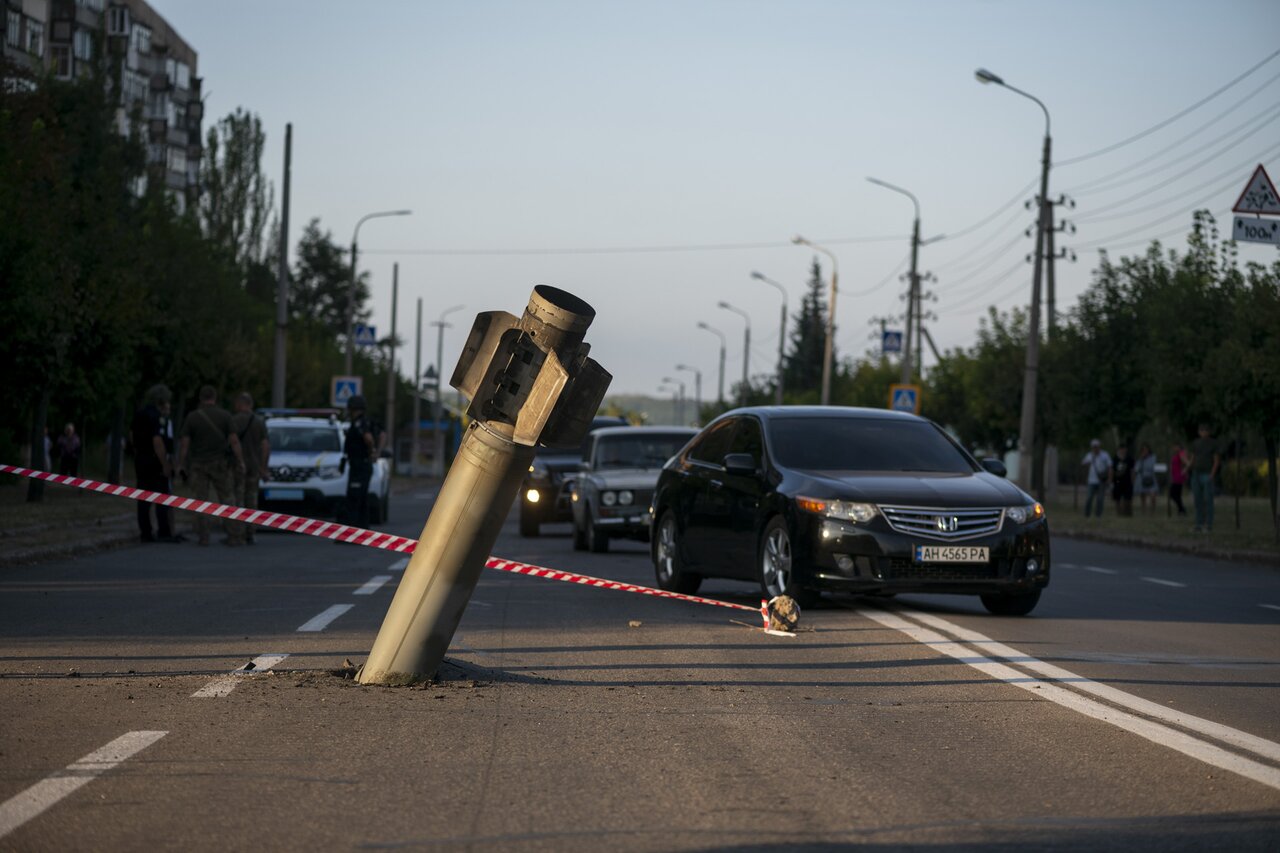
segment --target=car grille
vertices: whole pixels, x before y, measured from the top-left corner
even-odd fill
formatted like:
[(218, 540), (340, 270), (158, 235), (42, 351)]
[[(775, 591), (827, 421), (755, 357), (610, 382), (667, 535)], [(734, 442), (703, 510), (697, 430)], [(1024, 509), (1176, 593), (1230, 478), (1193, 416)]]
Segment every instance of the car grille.
[(273, 482), (282, 483), (303, 482), (317, 476), (317, 468), (310, 466), (295, 467), (291, 466), (276, 466), (269, 468), (269, 479)]
[(949, 541), (971, 538), (997, 532), (1000, 528), (1004, 512), (1003, 508), (932, 508), (880, 506), (880, 510), (891, 528), (901, 533)]
[(1001, 576), (1000, 572), (1003, 562), (983, 564), (923, 563), (914, 563), (908, 560), (895, 558), (888, 561), (888, 573), (884, 576), (884, 580), (922, 580), (957, 581), (995, 579)]

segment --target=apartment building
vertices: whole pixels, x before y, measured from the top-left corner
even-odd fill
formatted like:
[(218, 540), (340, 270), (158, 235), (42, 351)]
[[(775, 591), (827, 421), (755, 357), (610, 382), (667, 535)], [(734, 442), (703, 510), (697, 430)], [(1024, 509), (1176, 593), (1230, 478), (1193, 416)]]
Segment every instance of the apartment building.
[(11, 63), (37, 73), (50, 73), (59, 79), (72, 79), (89, 71), (101, 50), (106, 52), (119, 87), (117, 123), (123, 135), (142, 134), (148, 152), (149, 180), (161, 180), (180, 210), (195, 199), (202, 146), (203, 104), (195, 50), (144, 0), (2, 0), (6, 14), (4, 55)]

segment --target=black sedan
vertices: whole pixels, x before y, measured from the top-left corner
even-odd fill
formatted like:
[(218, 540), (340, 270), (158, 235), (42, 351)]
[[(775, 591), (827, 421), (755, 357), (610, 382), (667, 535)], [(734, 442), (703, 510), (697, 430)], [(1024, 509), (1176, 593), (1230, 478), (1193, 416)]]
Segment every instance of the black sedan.
[(979, 463), (935, 423), (913, 415), (877, 409), (784, 406), (736, 409), (717, 418), (663, 468), (651, 506), (651, 551), (659, 586), (671, 591), (695, 592), (705, 576), (757, 581), (768, 598), (785, 593), (804, 603), (823, 591), (888, 595), (907, 592), (977, 594), (991, 613), (1023, 616), (1034, 608), (1050, 578), (1049, 531), (1043, 507), (1003, 477), (1003, 467), (996, 459)]

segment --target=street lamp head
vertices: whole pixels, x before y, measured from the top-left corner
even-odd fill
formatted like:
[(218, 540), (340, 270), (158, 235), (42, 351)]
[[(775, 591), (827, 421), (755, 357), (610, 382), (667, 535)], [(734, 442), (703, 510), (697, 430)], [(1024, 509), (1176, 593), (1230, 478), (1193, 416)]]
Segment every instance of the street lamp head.
[(719, 308), (726, 309), (730, 309), (733, 307), (726, 301), (721, 300), (717, 303)]
[(805, 238), (799, 235), (793, 236), (791, 243), (799, 245), (809, 245), (809, 241)]
[(992, 83), (999, 85), (1004, 85), (1004, 79), (984, 68), (980, 68), (975, 71), (975, 78), (981, 83), (985, 84)]
[(749, 276), (754, 279), (764, 280), (766, 276), (757, 271), (753, 271)]
[(703, 321), (699, 321), (697, 324), (697, 328), (703, 329), (710, 330), (709, 325)]

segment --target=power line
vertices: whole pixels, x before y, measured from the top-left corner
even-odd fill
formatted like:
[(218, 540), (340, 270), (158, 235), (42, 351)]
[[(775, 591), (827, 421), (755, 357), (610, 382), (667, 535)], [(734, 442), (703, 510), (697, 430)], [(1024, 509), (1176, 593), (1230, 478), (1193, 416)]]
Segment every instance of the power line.
[[(654, 245), (528, 249), (487, 248), (483, 249), (363, 249), (363, 254), (398, 255), (457, 256), (527, 256), (550, 255), (594, 255), (668, 253), (747, 250), (792, 248), (794, 244), (790, 241), (762, 242)], [(824, 238), (813, 241), (822, 244), (859, 244), (910, 240), (910, 235), (866, 236), (839, 238)]]
[(1007, 279), (1017, 271), (1025, 268), (1025, 259), (1019, 259), (1015, 264), (993, 278), (982, 281), (973, 296), (965, 296), (946, 308), (948, 313), (956, 313), (955, 308), (971, 304), (974, 300), (974, 295), (980, 300), (984, 292), (983, 288), (989, 288)]
[(966, 260), (998, 238), (1009, 233), (1009, 228), (1020, 218), (1027, 215), (1023, 209), (1016, 209), (990, 234), (961, 254), (946, 260), (937, 265), (939, 269), (966, 268), (978, 262)]
[[(1077, 223), (1084, 224), (1108, 221), (1124, 218), (1175, 203), (1181, 198), (1218, 183), (1230, 175), (1237, 175), (1245, 171), (1250, 164), (1258, 162), (1280, 149), (1280, 145), (1274, 145), (1258, 154), (1252, 156), (1222, 172), (1195, 186), (1181, 191), (1177, 196), (1130, 210), (1102, 216), (1097, 215), (1135, 201), (1184, 177), (1190, 172), (1206, 164), (1202, 163), (1190, 170), (1127, 198), (1098, 208), (1093, 212), (1076, 218)], [(1228, 190), (1235, 180), (1222, 187), (1222, 191)]]
[(1055, 162), (1054, 167), (1060, 167), (1086, 161), (1126, 146), (1147, 136), (1165, 127), (1197, 109), (1225, 92), (1280, 55), (1280, 48), (1270, 54), (1238, 76), (1205, 97), (1172, 116), (1130, 137), (1105, 147), (1085, 154)]
[(882, 279), (876, 284), (864, 290), (845, 293), (844, 295), (848, 297), (859, 297), (868, 295), (878, 290), (894, 279), (899, 272), (910, 260), (910, 252), (908, 252), (900, 262)]
[(938, 240), (953, 240), (964, 236), (986, 225), (1010, 207), (1022, 199), (1025, 194), (1035, 186), (1040, 178), (1036, 177), (1017, 191), (1012, 198), (983, 219), (976, 223), (958, 231), (950, 232)]
[[(1068, 194), (1079, 196), (1102, 191), (1139, 179), (1135, 177), (1112, 183), (1112, 179), (1131, 173), (1134, 169), (1153, 161), (1158, 157), (1176, 148), (1214, 125), (1272, 83), (1280, 79), (1280, 74), (1276, 74), (1260, 87), (1214, 118), (1162, 149), (1142, 159), (1140, 163), (1133, 164), (1086, 182), (1067, 189)], [(1157, 172), (1166, 167), (1171, 166), (1238, 132), (1251, 123), (1265, 118), (1266, 112), (1251, 118), (1212, 141), (1150, 172)]]

